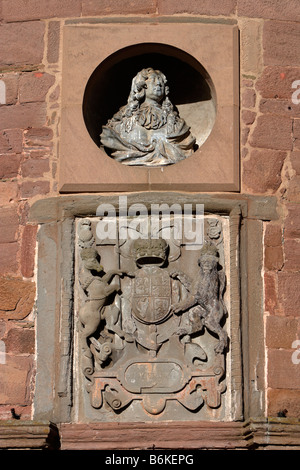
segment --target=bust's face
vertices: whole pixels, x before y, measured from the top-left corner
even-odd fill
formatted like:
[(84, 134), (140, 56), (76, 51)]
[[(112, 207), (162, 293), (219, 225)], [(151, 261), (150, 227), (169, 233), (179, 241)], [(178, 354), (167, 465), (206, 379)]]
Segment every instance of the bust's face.
[(165, 88), (163, 80), (161, 76), (155, 73), (152, 73), (149, 77), (146, 82), (147, 87), (145, 90), (146, 99), (158, 102), (158, 103), (163, 99), (165, 91)]

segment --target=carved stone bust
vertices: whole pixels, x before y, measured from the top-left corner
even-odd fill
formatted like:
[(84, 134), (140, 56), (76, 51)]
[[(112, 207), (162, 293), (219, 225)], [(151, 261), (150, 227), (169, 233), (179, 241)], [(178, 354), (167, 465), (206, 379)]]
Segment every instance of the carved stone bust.
[(154, 166), (171, 165), (188, 157), (195, 151), (195, 139), (191, 134), (190, 129), (183, 119), (181, 118), (168, 97), (169, 91), (165, 75), (161, 72), (152, 68), (142, 69), (134, 78), (127, 104), (119, 109), (103, 128), (100, 137), (101, 144), (110, 151), (110, 156), (117, 161), (127, 165)]

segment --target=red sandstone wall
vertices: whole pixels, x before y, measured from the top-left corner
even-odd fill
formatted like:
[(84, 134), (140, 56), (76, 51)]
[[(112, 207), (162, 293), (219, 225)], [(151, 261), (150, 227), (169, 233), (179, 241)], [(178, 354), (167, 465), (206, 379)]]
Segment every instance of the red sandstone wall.
[(242, 193), (277, 195), (281, 220), (265, 225), (264, 277), (265, 283), (265, 343), (267, 351), (267, 365), (266, 378), (268, 415), (276, 416), (281, 410), (287, 410), (287, 417), (300, 417), (300, 358), (294, 341), (300, 338), (300, 200), (299, 191), (300, 169), (300, 101), (293, 103), (292, 94), (298, 90), (291, 85), (300, 78), (300, 0), (182, 0), (134, 0), (127, 2), (119, 0), (0, 0), (0, 78), (6, 85), (5, 103), (0, 97), (0, 345), (0, 419), (10, 419), (12, 407), (22, 419), (30, 418), (35, 371), (35, 335), (34, 324), (36, 227), (29, 225), (27, 221), (28, 209), (35, 199), (57, 194), (57, 165), (60, 113), (61, 48), (60, 33), (65, 18), (113, 15), (181, 16), (190, 15), (237, 19), (241, 34), (241, 170)]

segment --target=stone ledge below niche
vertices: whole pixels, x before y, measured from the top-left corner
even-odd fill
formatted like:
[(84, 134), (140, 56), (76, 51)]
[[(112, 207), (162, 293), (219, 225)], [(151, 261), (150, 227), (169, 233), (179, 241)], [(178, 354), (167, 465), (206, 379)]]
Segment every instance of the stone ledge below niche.
[(93, 423), (63, 424), (59, 426), (61, 438), (61, 450), (71, 450), (75, 449), (88, 450), (143, 450), (166, 449), (198, 450), (205, 449), (209, 450), (244, 449), (254, 450), (259, 449), (276, 449), (281, 450), (289, 449), (300, 450), (300, 420), (284, 418), (252, 418), (243, 422), (189, 422), (181, 423), (171, 422), (147, 424), (143, 423)]
[(0, 421), (0, 450), (52, 450), (59, 449), (60, 445), (59, 440), (58, 429), (54, 424), (47, 422), (24, 421), (14, 420), (7, 420), (3, 421)]

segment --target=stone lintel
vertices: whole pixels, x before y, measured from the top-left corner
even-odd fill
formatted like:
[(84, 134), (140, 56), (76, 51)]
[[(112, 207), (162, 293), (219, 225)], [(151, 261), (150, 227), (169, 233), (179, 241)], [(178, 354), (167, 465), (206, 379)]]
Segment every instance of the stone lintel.
[(214, 194), (196, 193), (164, 192), (140, 192), (136, 193), (114, 193), (113, 195), (105, 194), (80, 194), (52, 197), (38, 200), (32, 206), (30, 212), (30, 222), (42, 224), (60, 220), (70, 217), (81, 216), (83, 217), (95, 215), (97, 208), (100, 204), (107, 203), (111, 204), (118, 209), (119, 199), (120, 196), (126, 196), (128, 205), (136, 203), (141, 203), (150, 209), (152, 204), (161, 204), (166, 203), (170, 205), (174, 203), (179, 204), (204, 204), (204, 208), (205, 212), (217, 212), (221, 214), (228, 215), (239, 206), (243, 218), (248, 217), (253, 219), (266, 221), (271, 220), (276, 220), (278, 216), (276, 208), (277, 202), (276, 197), (270, 196), (254, 196), (235, 193), (218, 193)]

